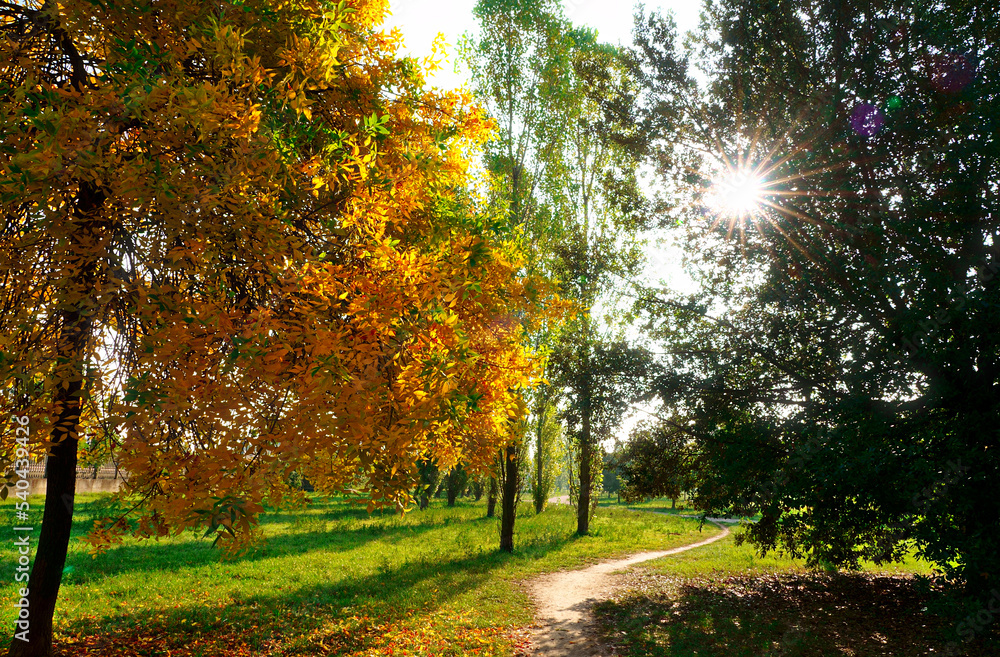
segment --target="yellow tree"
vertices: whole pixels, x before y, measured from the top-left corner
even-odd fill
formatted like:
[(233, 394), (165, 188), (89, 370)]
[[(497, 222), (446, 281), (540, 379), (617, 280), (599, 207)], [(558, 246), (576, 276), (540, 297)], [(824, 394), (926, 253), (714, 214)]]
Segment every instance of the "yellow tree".
[(70, 535), (78, 443), (81, 437), (115, 455), (130, 474), (125, 491), (135, 511), (97, 525), (89, 538), (99, 550), (127, 535), (150, 536), (205, 525), (234, 549), (245, 543), (264, 502), (279, 504), (289, 493), (282, 482), (298, 467), (328, 491), (363, 482), (375, 505), (408, 506), (420, 459), (484, 469), (508, 440), (510, 421), (521, 413), (517, 392), (534, 374), (519, 335), (542, 308), (545, 288), (517, 277), (517, 253), (479, 214), (468, 188), (467, 156), (480, 145), (490, 127), (463, 94), (426, 92), (418, 63), (397, 57), (400, 35), (377, 32), (387, 4), (380, 0), (195, 2), (147, 0), (121, 5), (90, 1), (0, 3), (0, 365), (2, 413), (19, 419), (1, 429), (0, 461), (19, 466), (17, 427), (27, 422), (31, 455), (49, 455), (48, 493), (27, 596), (30, 628), (19, 628), (9, 655), (52, 654), (51, 622)]

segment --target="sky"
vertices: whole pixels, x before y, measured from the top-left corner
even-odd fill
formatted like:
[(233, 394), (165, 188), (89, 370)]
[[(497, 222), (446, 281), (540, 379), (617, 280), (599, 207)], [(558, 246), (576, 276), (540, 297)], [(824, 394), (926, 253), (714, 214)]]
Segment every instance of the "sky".
[[(475, 31), (476, 25), (472, 15), (474, 0), (390, 0), (391, 15), (386, 22), (386, 28), (399, 27), (404, 36), (406, 53), (420, 58), (430, 54), (432, 42), (438, 33), (443, 33), (452, 53), (462, 34)], [(563, 0), (565, 14), (575, 25), (595, 28), (601, 41), (612, 43), (630, 43), (635, 6), (631, 0)], [(701, 4), (700, 0), (645, 0), (646, 12), (657, 10), (673, 12), (680, 33), (692, 30), (697, 26)], [(449, 65), (435, 75), (430, 82), (435, 86), (450, 88), (461, 86), (465, 79), (461, 72), (454, 72), (454, 56)]]

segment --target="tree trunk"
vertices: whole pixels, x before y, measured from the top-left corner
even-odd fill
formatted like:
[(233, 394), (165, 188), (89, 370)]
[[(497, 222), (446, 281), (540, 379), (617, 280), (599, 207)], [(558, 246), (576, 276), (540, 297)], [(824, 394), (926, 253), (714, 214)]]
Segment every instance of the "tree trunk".
[[(578, 516), (577, 534), (582, 536), (589, 534), (590, 498), (592, 483), (592, 417), (593, 413), (591, 357), (591, 326), (585, 314), (583, 325), (583, 333), (585, 340), (580, 360), (581, 374), (580, 398), (581, 428), (579, 439), (579, 486), (577, 512)], [(588, 208), (584, 205), (585, 221), (589, 226), (589, 219), (586, 219)], [(584, 234), (589, 236), (589, 227)]]
[(500, 550), (509, 553), (513, 553), (513, 534), (516, 514), (518, 479), (518, 456), (516, 444), (507, 447), (502, 468), (503, 476), (503, 483), (501, 501), (501, 512)]
[(577, 509), (578, 515), (578, 525), (577, 534), (586, 536), (589, 532), (589, 525), (591, 482), (591, 462), (592, 458), (591, 431), (591, 417), (589, 403), (583, 412), (582, 423), (582, 429), (580, 439), (580, 459), (578, 505)]
[(93, 182), (82, 181), (77, 195), (74, 217), (81, 222), (70, 238), (72, 245), (80, 249), (81, 263), (66, 291), (70, 296), (78, 295), (71, 308), (59, 311), (59, 334), (56, 355), (65, 364), (56, 375), (63, 378), (54, 399), (55, 416), (50, 435), (50, 447), (46, 466), (47, 486), (42, 522), (36, 551), (28, 583), (28, 624), (26, 640), (19, 625), (8, 651), (8, 657), (47, 657), (53, 654), (52, 637), (52, 621), (66, 559), (72, 526), (76, 478), (78, 440), (85, 371), (86, 354), (91, 332), (93, 311), (86, 302), (94, 291), (97, 262), (87, 259), (86, 251), (97, 239), (93, 218), (103, 205), (105, 197)]
[(672, 501), (671, 510), (675, 510), (676, 508), (676, 498), (672, 498)]
[(56, 397), (57, 419), (51, 431), (51, 448), (47, 464), (47, 486), (43, 518), (36, 552), (28, 584), (28, 626), (26, 635), (22, 632), (23, 626), (18, 627), (8, 652), (8, 657), (46, 657), (53, 654), (52, 637), (52, 621), (66, 559), (72, 524), (76, 477), (78, 436), (83, 378), (82, 357), (89, 335), (89, 322), (81, 318), (78, 312), (63, 312), (63, 325), (66, 332), (65, 352), (72, 354), (72, 362), (79, 365), (76, 376), (67, 379), (68, 386), (60, 388)]
[(540, 411), (536, 413), (537, 419), (536, 444), (536, 472), (535, 485), (538, 489), (538, 493), (535, 496), (535, 510), (536, 514), (540, 514), (544, 509), (548, 491), (544, 490), (543, 479), (543, 469), (544, 465), (543, 452), (543, 435), (545, 412), (545, 406), (540, 404)]
[(497, 480), (496, 477), (490, 477), (487, 495), (487, 512), (486, 517), (489, 518), (495, 517), (495, 509), (497, 500), (498, 490)]
[(458, 478), (457, 469), (453, 468), (449, 473), (446, 481), (447, 493), (447, 507), (454, 507), (458, 493), (457, 478)]

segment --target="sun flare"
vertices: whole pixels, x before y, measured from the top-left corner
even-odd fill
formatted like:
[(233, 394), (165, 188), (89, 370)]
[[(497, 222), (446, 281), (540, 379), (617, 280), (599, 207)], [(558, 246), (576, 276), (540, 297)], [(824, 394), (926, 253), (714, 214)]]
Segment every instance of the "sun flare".
[(744, 218), (758, 213), (761, 209), (762, 204), (763, 182), (760, 178), (748, 171), (735, 171), (727, 174), (713, 182), (708, 191), (708, 206), (720, 215), (732, 218)]

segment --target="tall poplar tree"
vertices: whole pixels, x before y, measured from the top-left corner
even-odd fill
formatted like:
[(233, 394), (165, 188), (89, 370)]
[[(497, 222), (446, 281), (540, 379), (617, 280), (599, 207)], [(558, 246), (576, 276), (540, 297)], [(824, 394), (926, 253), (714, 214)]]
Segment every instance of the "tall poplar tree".
[[(479, 0), (473, 12), (480, 24), (479, 36), (464, 43), (463, 50), (479, 100), (498, 125), (497, 133), (487, 146), (486, 163), (495, 183), (491, 196), (494, 212), (520, 235), (524, 246), (526, 271), (533, 275), (551, 275), (554, 244), (562, 232), (560, 221), (545, 204), (542, 186), (546, 181), (545, 171), (551, 164), (552, 153), (566, 119), (563, 79), (568, 68), (566, 28), (560, 5), (553, 0)], [(518, 468), (526, 448), (526, 432), (521, 431), (517, 445), (512, 445), (500, 456), (505, 485), (501, 485), (501, 549), (511, 551), (516, 506), (520, 492), (514, 482), (524, 479)], [(535, 398), (530, 419), (536, 430), (544, 420), (544, 394), (527, 394), (526, 403)], [(544, 349), (545, 335), (552, 330), (544, 327), (528, 339), (536, 349)]]

